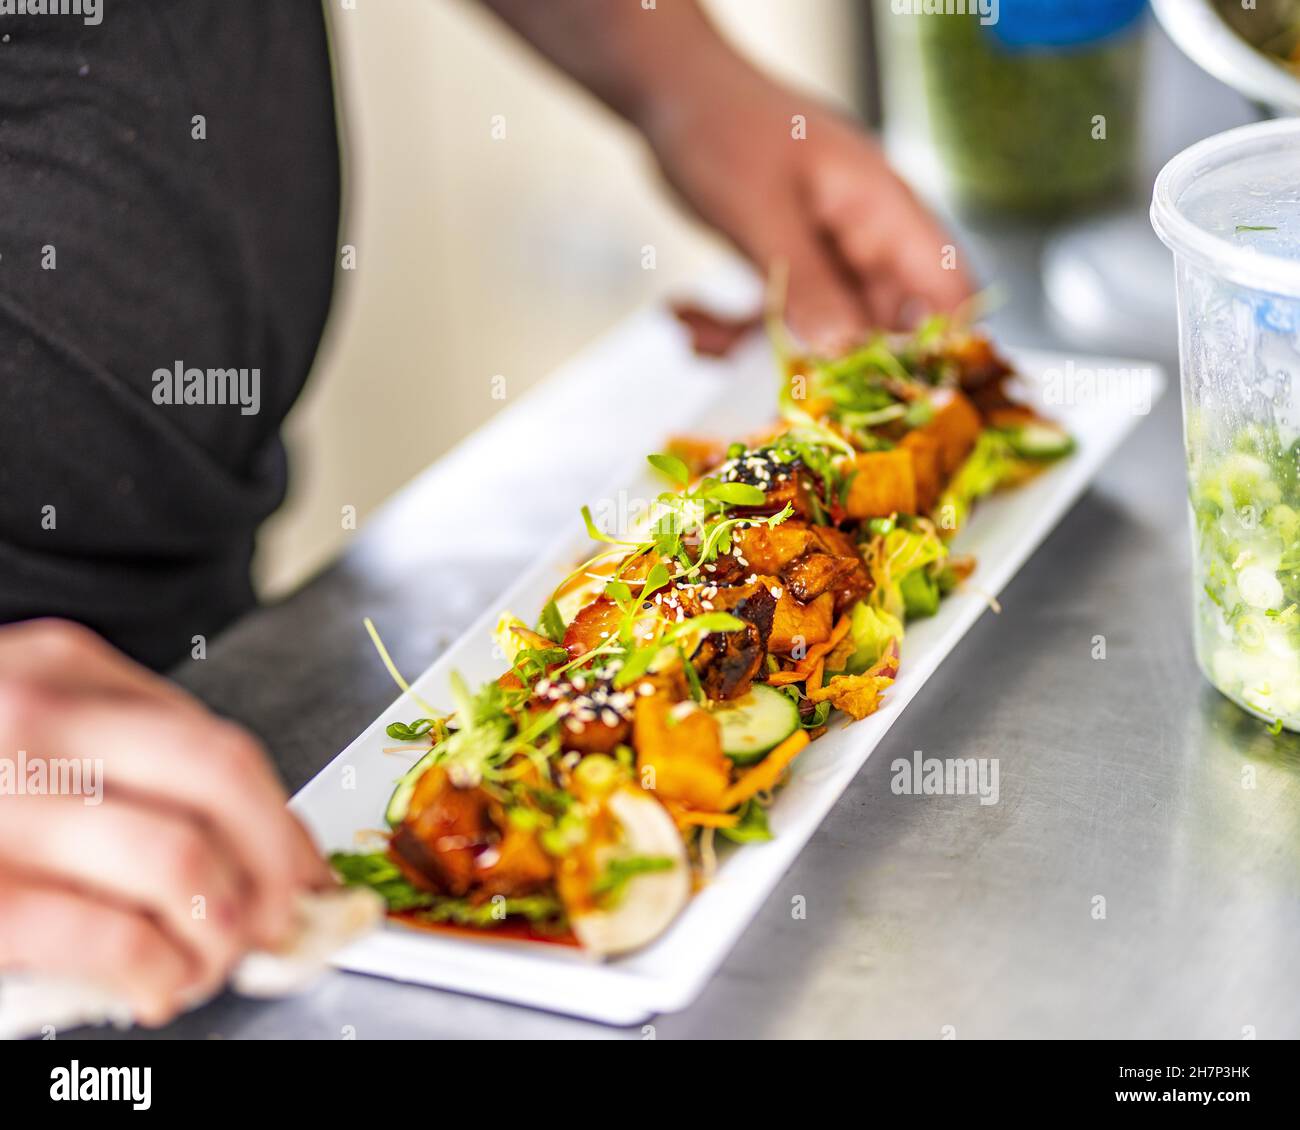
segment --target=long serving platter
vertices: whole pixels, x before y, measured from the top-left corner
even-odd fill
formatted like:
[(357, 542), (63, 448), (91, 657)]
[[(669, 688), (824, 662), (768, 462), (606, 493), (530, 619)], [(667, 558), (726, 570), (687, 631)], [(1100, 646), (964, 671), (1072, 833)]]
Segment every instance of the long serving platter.
[[(1064, 423), (1077, 440), (1076, 452), (1024, 487), (984, 501), (953, 544), (954, 552), (974, 554), (979, 563), (968, 587), (945, 600), (934, 617), (908, 625), (899, 676), (878, 713), (846, 726), (843, 719), (798, 757), (769, 814), (774, 839), (723, 852), (715, 876), (664, 935), (640, 953), (600, 962), (571, 947), (541, 942), (429, 932), (392, 923), (339, 955), (341, 969), (493, 998), (619, 1025), (634, 1025), (657, 1013), (681, 1010), (695, 999), (832, 806), (919, 689), (1075, 502), (1110, 455), (1164, 390), (1165, 374), (1153, 363), (1010, 350), (1024, 381), (1018, 393)], [(516, 406), (497, 431), (504, 434), (582, 397), (584, 388), (635, 376), (642, 383), (626, 385), (634, 401), (657, 382), (661, 393), (673, 393), (672, 374), (700, 369), (698, 381), (674, 403), (687, 405), (690, 418), (663, 416), (664, 427), (731, 438), (759, 428), (773, 417), (775, 396), (772, 360), (761, 348), (746, 348), (730, 361), (704, 364), (690, 357), (670, 321), (649, 313), (635, 319), (569, 366), (553, 393)], [(292, 804), (326, 850), (356, 850), (358, 830), (376, 828), (402, 764), (382, 749), (393, 744), (384, 727), (420, 713), (403, 695), (295, 796)], [(591, 498), (573, 497), (573, 538), (547, 552), (412, 684), (417, 694), (437, 706), (448, 703), (449, 674), (459, 670), (472, 686), (495, 677), (507, 665), (493, 650), (492, 630), (503, 610), (532, 619), (555, 587), (591, 547), (576, 511)], [(638, 470), (625, 476), (603, 497), (614, 508), (654, 496), (661, 486)], [(629, 427), (644, 432), (644, 417)]]

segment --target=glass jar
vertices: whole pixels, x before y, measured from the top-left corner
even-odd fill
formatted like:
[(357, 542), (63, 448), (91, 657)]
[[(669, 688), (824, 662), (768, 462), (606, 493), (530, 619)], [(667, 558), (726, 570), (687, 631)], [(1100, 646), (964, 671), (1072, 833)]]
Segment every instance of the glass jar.
[(1287, 120), (1242, 127), (1203, 141), (1174, 158), (1157, 178), (1152, 207), (1152, 224), (1175, 255), (1180, 331), (1180, 357), (1193, 545), (1194, 638), (1198, 662), (1210, 682), (1223, 693), (1276, 728), (1300, 729), (1300, 122)]
[(916, 119), (916, 102), (922, 101), (930, 144), (954, 203), (971, 210), (1058, 216), (1119, 197), (1133, 187), (1137, 160), (1144, 0), (934, 0), (877, 0), (887, 116)]

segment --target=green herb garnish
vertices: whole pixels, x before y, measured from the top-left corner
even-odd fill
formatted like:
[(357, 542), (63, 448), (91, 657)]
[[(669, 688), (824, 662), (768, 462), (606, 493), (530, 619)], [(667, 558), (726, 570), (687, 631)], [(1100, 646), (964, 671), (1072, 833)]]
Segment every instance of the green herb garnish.
[(556, 644), (562, 643), (566, 631), (566, 627), (555, 600), (553, 599), (546, 603), (541, 613), (538, 624), (538, 631)]
[(658, 453), (647, 456), (647, 461), (658, 471), (674, 483), (684, 488), (690, 483), (689, 471), (684, 461), (678, 457), (667, 453)]
[(415, 742), (429, 735), (434, 728), (441, 724), (438, 720), (427, 718), (420, 718), (409, 724), (398, 722), (391, 723), (386, 728), (386, 732), (389, 737), (400, 742)]
[(628, 856), (611, 860), (606, 866), (604, 871), (592, 885), (591, 892), (597, 901), (606, 906), (616, 903), (625, 891), (626, 886), (633, 878), (647, 874), (671, 871), (677, 864), (672, 858), (655, 856)]
[(756, 798), (752, 798), (741, 808), (738, 823), (731, 827), (718, 829), (722, 836), (736, 843), (762, 842), (773, 838), (770, 830), (767, 812)]

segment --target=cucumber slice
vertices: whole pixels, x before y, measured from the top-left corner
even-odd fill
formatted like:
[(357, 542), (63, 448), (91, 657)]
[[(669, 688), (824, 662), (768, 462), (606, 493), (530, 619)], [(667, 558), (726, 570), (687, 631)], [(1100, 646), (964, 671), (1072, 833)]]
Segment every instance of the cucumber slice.
[(720, 727), (723, 752), (738, 765), (750, 765), (760, 760), (772, 749), (796, 731), (800, 724), (798, 709), (792, 698), (776, 688), (756, 683), (747, 694), (737, 699), (717, 704), (711, 709)]
[(1068, 433), (1053, 425), (1042, 423), (1030, 423), (1008, 431), (1007, 440), (1015, 453), (1025, 458), (1041, 460), (1057, 459), (1069, 454), (1074, 449), (1074, 440)]
[(415, 787), (422, 774), (433, 764), (435, 750), (431, 749), (416, 762), (399, 781), (390, 798), (385, 813), (385, 819), (390, 827), (396, 828), (406, 816)]

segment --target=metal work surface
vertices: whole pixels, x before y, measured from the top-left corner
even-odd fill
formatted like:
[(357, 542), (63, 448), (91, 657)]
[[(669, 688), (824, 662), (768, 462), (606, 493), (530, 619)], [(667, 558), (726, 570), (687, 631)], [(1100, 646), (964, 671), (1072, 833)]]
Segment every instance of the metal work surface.
[[(657, 1037), (1190, 1037), (1300, 1037), (1295, 941), (1300, 929), (1300, 738), (1271, 737), (1202, 682), (1191, 655), (1185, 490), (1176, 385), (1004, 594), (1002, 613), (984, 616), (898, 720), (699, 1000), (689, 1010), (653, 1021)], [(200, 696), (265, 737), (291, 789), (303, 784), (392, 699), (392, 688), (359, 625), (363, 614), (378, 620), (400, 665), (417, 672), (479, 613), (633, 451), (657, 444), (653, 412), (629, 421), (626, 405), (651, 399), (629, 388), (584, 406), (566, 443), (535, 444), (507, 492), (479, 499), (483, 528), (444, 539), (438, 519), (450, 490), (477, 492), (519, 453), (491, 426), (409, 487), (328, 572), (290, 600), (244, 619), (177, 677)], [(304, 998), (269, 1005), (222, 998), (159, 1034), (195, 1038), (644, 1037), (641, 1028), (623, 1031), (434, 990), (335, 973)], [(976, 238), (976, 251), (1012, 294), (993, 330), (1009, 343), (1055, 344), (1037, 317), (1036, 237), (1005, 232)], [(998, 758), (1001, 799), (986, 807), (976, 797), (894, 795), (890, 763), (918, 750), (930, 757)], [(1171, 366), (1173, 342), (1153, 342), (1150, 355)], [(536, 390), (534, 404), (564, 393), (562, 380)], [(583, 440), (622, 427), (582, 459)], [(806, 899), (806, 918), (791, 916), (796, 894)]]

